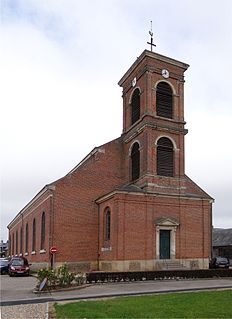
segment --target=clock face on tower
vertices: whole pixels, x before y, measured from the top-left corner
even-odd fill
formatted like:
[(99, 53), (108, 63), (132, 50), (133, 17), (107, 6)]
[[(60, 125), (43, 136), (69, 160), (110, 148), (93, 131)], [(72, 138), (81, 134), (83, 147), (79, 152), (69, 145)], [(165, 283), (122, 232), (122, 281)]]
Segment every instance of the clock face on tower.
[(133, 78), (131, 85), (132, 83), (132, 87), (134, 87), (136, 85), (137, 81), (136, 77), (134, 77), (134, 80)]
[(165, 69), (162, 70), (162, 75), (164, 78), (168, 78), (169, 76), (169, 71)]

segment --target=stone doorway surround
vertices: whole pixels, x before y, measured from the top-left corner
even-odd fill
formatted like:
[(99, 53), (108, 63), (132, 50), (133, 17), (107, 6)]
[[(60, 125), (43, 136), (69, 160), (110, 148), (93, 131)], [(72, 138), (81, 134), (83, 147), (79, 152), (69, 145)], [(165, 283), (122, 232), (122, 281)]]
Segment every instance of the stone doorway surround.
[(160, 258), (160, 230), (169, 230), (170, 232), (170, 259), (176, 259), (176, 231), (179, 224), (178, 220), (172, 217), (163, 217), (156, 219), (154, 222), (156, 229), (156, 260), (159, 260)]

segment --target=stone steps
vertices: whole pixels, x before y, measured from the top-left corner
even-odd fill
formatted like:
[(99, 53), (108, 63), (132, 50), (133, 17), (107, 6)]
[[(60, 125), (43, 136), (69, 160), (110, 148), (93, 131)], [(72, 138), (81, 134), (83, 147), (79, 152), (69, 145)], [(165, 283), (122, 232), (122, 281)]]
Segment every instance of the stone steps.
[(186, 269), (186, 267), (178, 261), (176, 260), (163, 260), (160, 264), (162, 270), (181, 270)]

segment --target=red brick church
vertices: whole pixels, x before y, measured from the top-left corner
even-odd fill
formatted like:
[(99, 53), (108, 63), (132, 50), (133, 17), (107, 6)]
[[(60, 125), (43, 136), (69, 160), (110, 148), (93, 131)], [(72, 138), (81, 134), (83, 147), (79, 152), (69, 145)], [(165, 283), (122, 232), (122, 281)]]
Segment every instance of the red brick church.
[(51, 261), (50, 247), (56, 247), (58, 251), (55, 256), (55, 266), (66, 262), (75, 270), (127, 271), (132, 270), (151, 270), (162, 269), (173, 262), (180, 267), (185, 266), (191, 268), (208, 268), (208, 262), (211, 255), (212, 204), (213, 199), (185, 174), (185, 159), (184, 138), (186, 133), (184, 115), (184, 72), (189, 68), (187, 64), (153, 52), (145, 50), (122, 77), (119, 83), (123, 91), (123, 128), (122, 135), (116, 139), (93, 149), (85, 158), (64, 177), (44, 187), (16, 216), (9, 224), (10, 255), (24, 255), (36, 267), (49, 266)]

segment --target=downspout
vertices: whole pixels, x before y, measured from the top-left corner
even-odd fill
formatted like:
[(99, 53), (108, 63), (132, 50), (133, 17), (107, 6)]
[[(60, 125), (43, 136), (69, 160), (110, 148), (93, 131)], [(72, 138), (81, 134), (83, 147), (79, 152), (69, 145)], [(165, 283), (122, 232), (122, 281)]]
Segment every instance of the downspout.
[(24, 217), (22, 213), (21, 218), (22, 216), (21, 221), (22, 219), (21, 223), (22, 231), (20, 229), (20, 251), (21, 249), (20, 253), (22, 254), (23, 257), (24, 255), (23, 251), (24, 253)]
[(210, 241), (211, 239), (210, 246), (210, 252), (211, 254), (210, 259), (214, 258), (213, 257), (213, 231), (212, 216), (212, 207), (213, 201), (210, 201), (210, 226), (211, 224), (210, 230), (211, 234), (210, 232)]
[(52, 266), (52, 261), (50, 259), (50, 249), (53, 245), (54, 237), (54, 193), (52, 189), (50, 188), (51, 193), (50, 204), (50, 215), (49, 232), (49, 239), (48, 256), (48, 264), (50, 261), (50, 266)]
[(97, 260), (97, 269), (99, 272), (100, 268), (100, 205), (98, 204), (97, 203), (98, 207), (98, 245)]

